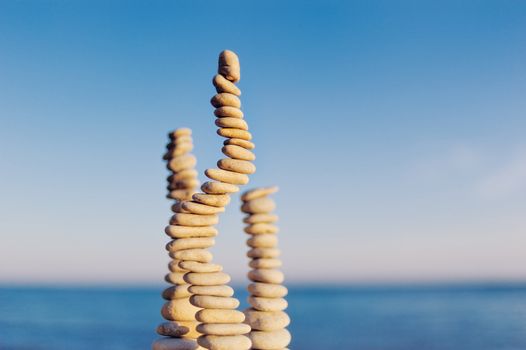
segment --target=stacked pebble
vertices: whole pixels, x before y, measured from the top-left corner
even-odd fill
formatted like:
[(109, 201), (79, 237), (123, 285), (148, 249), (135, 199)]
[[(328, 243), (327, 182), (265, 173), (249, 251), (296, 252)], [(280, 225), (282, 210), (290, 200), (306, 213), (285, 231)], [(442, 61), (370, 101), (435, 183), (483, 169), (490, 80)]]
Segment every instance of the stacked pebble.
[[(209, 350), (249, 350), (252, 344), (246, 334), (250, 332), (250, 327), (242, 322), (246, 319), (244, 314), (236, 309), (239, 305), (239, 301), (233, 297), (234, 291), (228, 284), (231, 277), (222, 271), (222, 266), (212, 263), (212, 254), (206, 249), (214, 244), (212, 237), (216, 235), (218, 231), (212, 226), (218, 223), (218, 215), (230, 201), (230, 194), (240, 191), (238, 186), (249, 182), (248, 174), (255, 173), (255, 167), (250, 161), (256, 158), (250, 150), (254, 148), (247, 124), (244, 120), (239, 97), (240, 91), (234, 83), (240, 80), (240, 70), (237, 55), (230, 51), (224, 51), (220, 54), (218, 74), (212, 79), (218, 93), (212, 98), (211, 103), (215, 107), (216, 123), (219, 127), (218, 134), (226, 138), (222, 151), (228, 158), (218, 160), (218, 169), (208, 169), (204, 172), (211, 180), (201, 186), (202, 193), (193, 194), (191, 201), (184, 201), (175, 208), (175, 213), (166, 231), (169, 235), (177, 239), (173, 245), (173, 258), (181, 260), (177, 267), (189, 273), (183, 274), (183, 280), (190, 285), (185, 292), (192, 295), (189, 302), (197, 309), (202, 308), (194, 316), (200, 323), (196, 329), (201, 334), (196, 343)], [(187, 350), (174, 343), (153, 350)]]
[(287, 288), (282, 285), (285, 276), (278, 268), (283, 264), (278, 258), (281, 252), (277, 249), (278, 241), (277, 236), (278, 228), (274, 223), (278, 220), (277, 216), (271, 213), (275, 208), (275, 203), (267, 196), (277, 191), (277, 187), (269, 187), (267, 188), (259, 188), (245, 192), (241, 198), (243, 202), (241, 210), (248, 214), (243, 221), (248, 224), (243, 231), (252, 236), (247, 241), (247, 245), (251, 248), (246, 255), (251, 259), (249, 266), (253, 269), (248, 273), (248, 277), (252, 282), (248, 287), (250, 308), (244, 311), (246, 316), (246, 323), (251, 326), (252, 331), (249, 335), (252, 342), (252, 349), (265, 350), (285, 350), (291, 340), (291, 335), (286, 328), (290, 322), (290, 318), (284, 311), (289, 305), (284, 298), (288, 292)]
[[(163, 291), (162, 296), (166, 301), (161, 310), (161, 314), (167, 321), (157, 326), (157, 333), (165, 337), (154, 342), (153, 350), (169, 350), (173, 349), (188, 350), (199, 349), (196, 340), (199, 334), (196, 329), (198, 323), (195, 318), (195, 314), (199, 309), (190, 304), (189, 299), (191, 295), (188, 290), (189, 286), (182, 278), (187, 271), (179, 267), (180, 259), (175, 258), (175, 253), (184, 248), (188, 244), (167, 232), (174, 240), (168, 243), (166, 247), (172, 259), (168, 265), (170, 272), (165, 277), (165, 281), (173, 285)], [(194, 168), (196, 163), (195, 157), (189, 153), (193, 148), (191, 130), (187, 128), (180, 128), (169, 134), (170, 141), (167, 146), (167, 151), (163, 158), (168, 162), (167, 167), (172, 173), (168, 178), (168, 197), (177, 200), (171, 209), (176, 213), (184, 200), (191, 198), (198, 184), (197, 179), (197, 172)], [(212, 240), (209, 245), (213, 244)]]

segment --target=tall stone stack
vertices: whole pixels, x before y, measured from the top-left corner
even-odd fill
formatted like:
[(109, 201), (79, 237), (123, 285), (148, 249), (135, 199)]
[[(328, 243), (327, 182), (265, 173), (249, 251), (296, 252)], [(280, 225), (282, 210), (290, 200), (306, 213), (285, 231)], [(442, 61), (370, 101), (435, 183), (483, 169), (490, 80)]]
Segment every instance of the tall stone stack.
[[(199, 309), (193, 306), (189, 300), (191, 295), (188, 290), (189, 286), (182, 278), (187, 271), (179, 267), (180, 259), (175, 258), (176, 253), (187, 245), (168, 231), (166, 233), (174, 239), (167, 244), (166, 248), (169, 252), (171, 259), (168, 265), (170, 271), (164, 278), (171, 286), (163, 291), (162, 296), (166, 301), (161, 310), (161, 314), (167, 321), (157, 326), (157, 333), (166, 338), (161, 338), (154, 342), (153, 349), (158, 350), (167, 350), (176, 349), (193, 350), (199, 348), (196, 341), (199, 334), (196, 329), (198, 323), (195, 318), (195, 314)], [(179, 128), (169, 134), (170, 141), (167, 146), (167, 151), (163, 157), (167, 162), (167, 166), (171, 173), (168, 179), (168, 193), (167, 197), (175, 200), (171, 210), (176, 211), (180, 208), (183, 201), (190, 199), (198, 185), (197, 172), (194, 168), (196, 164), (196, 158), (190, 153), (193, 148), (191, 130), (187, 128)], [(213, 241), (208, 244), (213, 244)]]
[[(234, 291), (228, 284), (231, 276), (222, 271), (222, 266), (212, 263), (212, 254), (207, 250), (214, 244), (213, 237), (218, 233), (214, 227), (218, 222), (218, 215), (230, 201), (230, 194), (240, 191), (238, 185), (243, 185), (249, 182), (248, 175), (255, 172), (255, 166), (250, 162), (256, 158), (251, 151), (254, 146), (241, 110), (240, 91), (234, 83), (240, 80), (240, 68), (237, 55), (230, 51), (223, 51), (219, 57), (218, 73), (212, 81), (218, 93), (212, 98), (211, 103), (215, 107), (216, 123), (219, 135), (226, 138), (222, 152), (228, 157), (217, 161), (218, 168), (208, 169), (204, 172), (210, 180), (201, 186), (202, 193), (197, 193), (192, 196), (192, 200), (186, 200), (174, 208), (175, 213), (166, 232), (175, 239), (169, 248), (173, 257), (179, 260), (178, 267), (185, 272), (182, 279), (191, 286), (181, 291), (182, 295), (191, 295), (190, 302), (195, 311), (200, 310), (195, 315), (196, 320), (201, 323), (195, 328), (201, 335), (197, 340), (199, 346), (211, 350), (248, 350), (251, 346), (250, 340), (245, 334), (250, 333), (250, 327), (244, 323), (245, 315), (237, 309), (239, 302), (233, 295)], [(166, 342), (159, 348), (154, 342), (154, 350), (187, 350), (180, 342)], [(172, 306), (169, 311), (174, 314), (189, 310), (186, 304)], [(174, 294), (178, 292), (176, 287)]]
[(284, 274), (278, 269), (282, 264), (279, 255), (277, 233), (279, 228), (274, 224), (279, 218), (271, 212), (275, 209), (275, 202), (267, 196), (277, 191), (277, 187), (268, 187), (266, 188), (259, 188), (245, 192), (241, 198), (243, 202), (241, 210), (248, 214), (243, 220), (247, 224), (244, 231), (251, 236), (247, 241), (249, 248), (247, 255), (251, 260), (249, 265), (252, 269), (248, 274), (248, 278), (253, 282), (247, 287), (250, 294), (248, 300), (251, 307), (244, 311), (246, 316), (246, 322), (251, 328), (250, 337), (252, 344), (252, 349), (265, 350), (279, 350), (286, 349), (291, 340), (291, 335), (286, 328), (291, 321), (285, 310), (289, 304), (284, 298), (288, 292), (287, 288), (283, 286)]

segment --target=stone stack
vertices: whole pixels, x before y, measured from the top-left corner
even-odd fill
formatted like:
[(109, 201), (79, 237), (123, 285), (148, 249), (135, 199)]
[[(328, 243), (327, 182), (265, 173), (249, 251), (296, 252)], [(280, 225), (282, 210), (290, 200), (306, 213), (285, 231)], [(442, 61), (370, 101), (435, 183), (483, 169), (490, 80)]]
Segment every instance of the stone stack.
[(250, 337), (252, 344), (252, 349), (265, 350), (285, 350), (291, 340), (291, 335), (286, 328), (290, 322), (290, 318), (284, 311), (289, 305), (284, 298), (288, 292), (287, 288), (282, 285), (285, 276), (278, 268), (283, 264), (278, 258), (281, 252), (277, 249), (278, 243), (277, 235), (278, 227), (274, 224), (279, 218), (271, 212), (275, 209), (275, 202), (267, 196), (277, 191), (277, 187), (269, 187), (267, 188), (259, 188), (245, 192), (241, 198), (243, 202), (241, 210), (248, 215), (243, 219), (247, 225), (243, 231), (252, 236), (246, 241), (249, 248), (247, 255), (251, 260), (249, 265), (252, 269), (248, 274), (248, 278), (253, 282), (247, 287), (250, 294), (248, 300), (251, 308), (245, 310), (246, 322), (251, 328)]
[[(170, 271), (165, 277), (165, 281), (173, 285), (163, 291), (162, 296), (166, 301), (161, 310), (162, 317), (168, 321), (157, 326), (157, 333), (164, 337), (154, 342), (153, 350), (190, 350), (199, 349), (196, 340), (199, 334), (196, 329), (198, 323), (195, 318), (195, 314), (199, 309), (192, 305), (189, 300), (191, 294), (188, 290), (189, 286), (182, 278), (187, 271), (179, 267), (180, 259), (175, 258), (177, 252), (185, 248), (188, 244), (167, 232), (174, 239), (165, 246), (172, 258), (168, 266)], [(175, 213), (181, 207), (182, 201), (189, 199), (193, 195), (198, 184), (197, 177), (197, 172), (194, 168), (196, 164), (196, 158), (190, 153), (193, 148), (190, 128), (179, 128), (169, 134), (170, 141), (167, 147), (167, 152), (163, 157), (167, 162), (167, 167), (172, 173), (168, 178), (168, 198), (176, 199), (172, 209)], [(213, 244), (213, 237), (208, 243), (208, 247)]]

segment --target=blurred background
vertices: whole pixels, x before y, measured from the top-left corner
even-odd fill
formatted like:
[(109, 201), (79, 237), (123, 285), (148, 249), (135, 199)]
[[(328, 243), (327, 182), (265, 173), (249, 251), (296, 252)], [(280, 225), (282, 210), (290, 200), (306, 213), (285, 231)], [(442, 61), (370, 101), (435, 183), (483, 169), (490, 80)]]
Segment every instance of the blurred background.
[[(291, 320), (292, 349), (310, 350), (328, 348), (372, 350), (419, 349), (506, 350), (526, 348), (526, 122), (526, 3), (521, 1), (275, 1), (260, 2), (164, 1), (44, 1), (0, 1), (0, 350), (147, 349), (156, 335), (167, 258), (163, 230), (171, 214), (165, 190), (167, 171), (161, 158), (169, 131), (180, 126), (192, 127), (200, 175), (222, 155), (209, 99), (216, 93), (210, 81), (217, 68), (217, 54), (224, 49), (235, 50), (241, 59), (243, 108), (256, 144), (257, 170), (247, 188), (277, 184), (281, 189), (276, 198)], [(238, 297), (246, 306), (247, 257), (239, 199), (235, 196), (218, 226), (220, 233), (212, 253), (232, 276)]]

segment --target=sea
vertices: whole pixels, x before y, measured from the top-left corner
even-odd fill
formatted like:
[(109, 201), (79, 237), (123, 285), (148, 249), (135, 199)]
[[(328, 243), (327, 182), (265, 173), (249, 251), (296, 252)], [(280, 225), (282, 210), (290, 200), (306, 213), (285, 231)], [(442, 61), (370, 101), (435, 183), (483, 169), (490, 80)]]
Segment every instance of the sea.
[[(288, 348), (299, 350), (320, 350), (324, 349), (355, 350), (526, 350), (526, 284), (478, 284), (474, 285), (386, 286), (289, 286), (288, 311), (292, 321), (289, 327), (294, 339)], [(0, 287), (0, 350), (140, 350), (150, 349), (152, 341), (157, 338), (154, 329), (162, 321), (159, 311), (163, 302), (160, 296), (162, 287), (120, 288), (98, 287)], [(236, 295), (246, 307), (246, 292), (237, 287)]]

